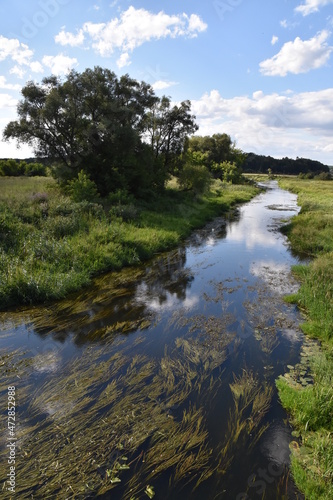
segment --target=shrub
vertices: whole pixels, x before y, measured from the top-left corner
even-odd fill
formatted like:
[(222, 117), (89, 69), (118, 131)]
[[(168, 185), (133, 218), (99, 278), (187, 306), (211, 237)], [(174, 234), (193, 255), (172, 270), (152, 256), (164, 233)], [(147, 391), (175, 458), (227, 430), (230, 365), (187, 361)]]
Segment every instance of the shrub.
[(90, 180), (87, 174), (82, 170), (79, 173), (77, 178), (69, 181), (67, 185), (69, 193), (74, 202), (89, 201), (93, 201), (97, 199), (99, 195), (97, 189), (95, 182)]
[(44, 176), (44, 178), (47, 174), (47, 169), (43, 164), (39, 163), (27, 163), (25, 166), (24, 170), (24, 174), (27, 176), (31, 177), (36, 176)]
[(19, 176), (24, 174), (24, 163), (22, 162), (17, 162), (16, 160), (10, 159), (8, 160), (2, 160), (0, 163), (0, 174), (3, 176)]
[(110, 213), (111, 218), (114, 217), (121, 217), (124, 222), (128, 222), (138, 220), (140, 213), (138, 208), (137, 208), (132, 204), (126, 205), (118, 204), (111, 208)]
[(198, 165), (186, 163), (180, 175), (179, 182), (181, 188), (191, 190), (196, 194), (202, 194), (209, 189), (211, 181), (211, 176), (207, 168), (203, 165)]
[(328, 180), (332, 180), (332, 176), (330, 172), (321, 172), (321, 173), (315, 176), (314, 179), (317, 180), (323, 180), (327, 181)]

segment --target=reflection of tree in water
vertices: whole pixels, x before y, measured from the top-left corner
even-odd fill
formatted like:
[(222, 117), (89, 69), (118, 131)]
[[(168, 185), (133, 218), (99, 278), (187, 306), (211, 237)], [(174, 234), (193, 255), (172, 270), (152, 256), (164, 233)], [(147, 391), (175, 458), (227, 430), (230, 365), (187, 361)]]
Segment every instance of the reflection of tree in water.
[(153, 266), (148, 269), (146, 274), (137, 288), (136, 296), (139, 302), (143, 302), (149, 307), (153, 302), (156, 309), (156, 305), (162, 306), (170, 300), (170, 296), (174, 296), (180, 301), (186, 300), (186, 292), (192, 282), (193, 278), (189, 271), (185, 269), (186, 259), (186, 249), (183, 247), (171, 252), (166, 255), (161, 257), (154, 262)]
[(162, 256), (155, 260), (147, 268), (125, 269), (120, 272), (110, 274), (96, 280), (95, 285), (69, 299), (33, 312), (32, 324), (35, 332), (44, 338), (52, 332), (52, 337), (56, 340), (64, 341), (68, 336), (72, 336), (75, 343), (79, 345), (89, 342), (103, 341), (114, 332), (126, 333), (145, 328), (149, 325), (157, 312), (167, 305), (172, 305), (175, 300), (183, 302), (186, 298), (186, 292), (193, 278), (184, 267), (186, 263), (186, 249), (183, 247)]

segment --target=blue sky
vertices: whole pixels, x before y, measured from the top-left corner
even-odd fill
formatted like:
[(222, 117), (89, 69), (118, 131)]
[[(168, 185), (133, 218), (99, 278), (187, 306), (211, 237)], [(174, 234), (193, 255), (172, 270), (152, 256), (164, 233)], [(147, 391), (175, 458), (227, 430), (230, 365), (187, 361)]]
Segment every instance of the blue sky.
[[(175, 103), (187, 99), (192, 100), (192, 111), (196, 115), (200, 135), (227, 132), (242, 150), (280, 157), (309, 157), (333, 166), (333, 0), (214, 0), (206, 2), (195, 0), (180, 0), (176, 2), (164, 2), (157, 0), (11, 0), (0, 4), (0, 129), (16, 117), (16, 108), (22, 86), (30, 79), (40, 83), (42, 78), (53, 73), (63, 77), (72, 68), (80, 72), (98, 65), (111, 69), (119, 76), (126, 73), (139, 80), (143, 80), (153, 85), (157, 94), (170, 96)], [(0, 157), (23, 157), (32, 155), (31, 150), (24, 146), (18, 151), (15, 144), (0, 142)]]

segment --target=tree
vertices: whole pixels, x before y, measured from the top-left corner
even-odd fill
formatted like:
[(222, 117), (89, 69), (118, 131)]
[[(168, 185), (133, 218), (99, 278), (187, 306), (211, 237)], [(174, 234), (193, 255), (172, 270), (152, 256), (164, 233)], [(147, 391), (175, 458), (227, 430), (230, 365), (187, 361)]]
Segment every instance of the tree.
[[(64, 182), (75, 178), (82, 169), (97, 186), (100, 193), (104, 195), (113, 190), (120, 189), (128, 189), (136, 193), (142, 190), (162, 184), (158, 161), (154, 162), (150, 149), (141, 138), (145, 132), (146, 114), (159, 100), (154, 94), (152, 87), (144, 82), (140, 83), (126, 75), (118, 79), (112, 71), (98, 67), (79, 73), (71, 71), (64, 82), (54, 76), (43, 79), (41, 85), (30, 81), (22, 90), (23, 98), (17, 108), (19, 120), (10, 122), (4, 130), (4, 140), (15, 139), (20, 143), (27, 143), (33, 147), (37, 156), (45, 157), (58, 164), (57, 174)], [(158, 171), (155, 178), (155, 165)]]
[(188, 152), (186, 155), (186, 161), (179, 178), (180, 186), (184, 189), (191, 190), (197, 195), (203, 194), (209, 187), (211, 183), (211, 175), (208, 169), (204, 164), (206, 157), (206, 153), (196, 152)]
[(188, 100), (181, 102), (179, 106), (175, 105), (172, 108), (170, 98), (164, 96), (157, 102), (156, 101), (145, 117), (145, 122), (146, 138), (150, 145), (155, 158), (162, 156), (164, 167), (166, 172), (173, 171), (174, 161), (184, 151), (184, 147), (187, 137), (197, 131), (198, 127), (195, 122), (195, 116), (190, 114), (191, 104)]

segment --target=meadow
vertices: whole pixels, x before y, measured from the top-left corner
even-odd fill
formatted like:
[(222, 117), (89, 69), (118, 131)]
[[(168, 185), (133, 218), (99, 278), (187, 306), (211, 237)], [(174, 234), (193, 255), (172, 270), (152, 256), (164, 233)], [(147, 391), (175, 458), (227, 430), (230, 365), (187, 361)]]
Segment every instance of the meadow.
[(310, 259), (310, 264), (294, 266), (293, 271), (300, 281), (301, 285), (298, 293), (285, 298), (288, 302), (297, 304), (306, 317), (306, 322), (301, 326), (308, 338), (316, 339), (320, 342), (306, 343), (302, 351), (302, 362), (297, 367), (289, 367), (290, 371), (277, 381), (277, 385), (281, 402), (291, 415), (295, 436), (299, 439), (291, 444), (292, 454), (292, 473), (298, 486), (308, 500), (315, 500), (333, 498), (333, 442), (332, 438), (333, 424), (333, 271), (333, 183), (325, 181), (303, 180), (296, 178), (282, 178), (279, 186), (298, 194), (298, 202), (301, 207), (300, 213), (284, 229), (291, 243), (292, 250)]
[(95, 276), (127, 266), (139, 264), (158, 253), (176, 246), (195, 228), (202, 226), (209, 220), (228, 211), (235, 204), (249, 201), (259, 190), (251, 185), (229, 185), (216, 180), (206, 194), (197, 196), (190, 192), (180, 190), (174, 178), (170, 183), (162, 196), (153, 196), (151, 200), (139, 202), (120, 192), (104, 200), (75, 202), (69, 195), (64, 193), (53, 179), (48, 177), (0, 177), (0, 309), (41, 303), (62, 298), (90, 284)]

